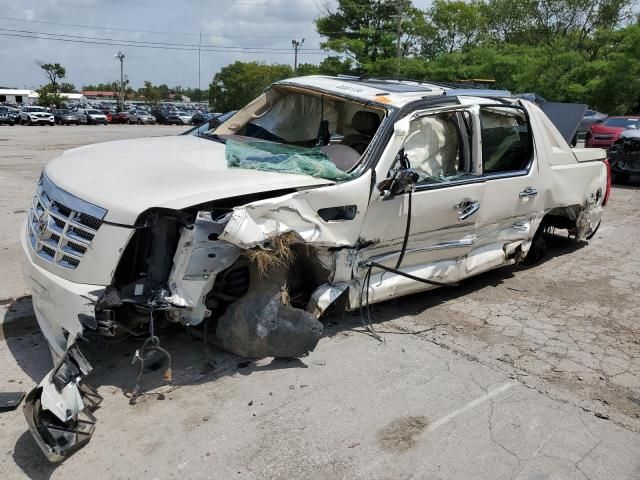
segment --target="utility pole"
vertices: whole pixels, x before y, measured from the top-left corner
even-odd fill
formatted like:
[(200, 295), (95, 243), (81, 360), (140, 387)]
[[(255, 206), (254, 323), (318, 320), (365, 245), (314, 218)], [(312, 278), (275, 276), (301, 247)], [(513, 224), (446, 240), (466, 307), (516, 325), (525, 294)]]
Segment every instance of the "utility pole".
[(396, 40), (397, 54), (397, 73), (399, 74), (401, 55), (401, 48), (402, 26), (402, 0), (398, 0), (397, 7), (397, 36)]
[(120, 86), (120, 98), (119, 96), (120, 104), (120, 111), (124, 111), (124, 83), (123, 62), (125, 55), (121, 52), (120, 51), (114, 56), (120, 60), (121, 79)]
[[(201, 49), (202, 39), (202, 35), (200, 32), (199, 36), (198, 53), (198, 83), (199, 97), (201, 97)], [(201, 101), (201, 98), (198, 99)]]
[(292, 45), (294, 49), (294, 73), (297, 73), (298, 55), (298, 51), (302, 44), (304, 43), (305, 39), (303, 38), (300, 40), (302, 41), (292, 40)]

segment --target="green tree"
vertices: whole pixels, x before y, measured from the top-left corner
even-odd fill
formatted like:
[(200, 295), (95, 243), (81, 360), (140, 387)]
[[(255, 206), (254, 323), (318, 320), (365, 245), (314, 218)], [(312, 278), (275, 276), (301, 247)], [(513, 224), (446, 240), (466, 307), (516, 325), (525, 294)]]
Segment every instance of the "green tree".
[(65, 98), (61, 96), (56, 85), (52, 83), (49, 83), (36, 90), (39, 96), (38, 99), (38, 104), (45, 107), (60, 107)]
[(74, 84), (66, 82), (62, 82), (59, 87), (60, 92), (65, 93), (72, 93), (76, 92), (76, 88)]
[(209, 87), (209, 103), (217, 111), (223, 112), (238, 109), (245, 105), (260, 94), (264, 89), (274, 82), (289, 77), (293, 76), (292, 66), (279, 64), (269, 65), (259, 62), (237, 62), (223, 67), (214, 77)]
[(145, 80), (143, 88), (138, 90), (138, 94), (143, 97), (147, 104), (154, 106), (158, 105), (161, 99), (160, 94), (157, 88), (158, 87), (154, 87), (151, 81)]
[[(396, 41), (397, 37), (398, 13), (402, 14), (402, 20), (414, 10), (410, 0), (338, 0), (335, 10), (332, 6), (325, 6), (322, 16), (315, 20), (317, 32), (326, 39), (320, 46), (325, 49), (343, 54), (360, 64), (374, 62), (379, 59), (395, 56), (397, 51)], [(406, 22), (400, 21), (403, 29), (408, 29)]]
[(64, 78), (66, 74), (66, 70), (63, 66), (58, 63), (47, 63), (40, 66), (45, 73), (49, 80), (49, 83), (53, 85), (57, 85), (57, 80), (60, 78)]

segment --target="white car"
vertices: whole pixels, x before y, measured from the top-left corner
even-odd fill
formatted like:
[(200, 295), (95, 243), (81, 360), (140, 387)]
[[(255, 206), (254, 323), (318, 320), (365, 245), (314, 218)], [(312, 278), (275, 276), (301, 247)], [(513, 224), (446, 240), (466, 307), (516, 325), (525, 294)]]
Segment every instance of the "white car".
[(178, 111), (174, 113), (176, 113), (184, 125), (190, 125), (192, 122), (193, 114), (186, 112), (182, 111)]
[(32, 125), (37, 124), (46, 124), (51, 126), (55, 125), (54, 115), (43, 107), (37, 106), (26, 106), (21, 109), (20, 114), (20, 124)]
[[(115, 141), (66, 151), (44, 168), (21, 235), (25, 280), (29, 286), (37, 319), (54, 356), (56, 368), (26, 397), (25, 415), (36, 441), (50, 460), (60, 460), (89, 440), (95, 420), (92, 414), (101, 398), (85, 381), (92, 367), (80, 352), (81, 342), (91, 334), (112, 337), (134, 333), (148, 339), (136, 354), (139, 362), (160, 349), (152, 330), (156, 319), (196, 328), (211, 325), (220, 346), (243, 357), (297, 357), (314, 349), (322, 333), (321, 316), (331, 304), (351, 311), (384, 300), (455, 283), (491, 269), (541, 257), (546, 230), (566, 230), (577, 239), (589, 239), (598, 228), (611, 186), (604, 150), (571, 148), (552, 120), (536, 105), (503, 92), (455, 89), (436, 84), (341, 77), (310, 76), (280, 81), (212, 131), (193, 135)], [(82, 435), (70, 435), (82, 426)]]
[(91, 108), (84, 108), (77, 111), (80, 121), (80, 123), (89, 125), (98, 124), (108, 124), (107, 119), (103, 112), (99, 110)]

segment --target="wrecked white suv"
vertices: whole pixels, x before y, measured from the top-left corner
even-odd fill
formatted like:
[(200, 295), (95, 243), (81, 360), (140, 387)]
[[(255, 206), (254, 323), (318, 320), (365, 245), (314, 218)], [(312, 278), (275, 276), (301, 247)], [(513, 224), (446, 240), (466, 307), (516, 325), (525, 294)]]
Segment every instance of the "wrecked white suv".
[(78, 339), (93, 334), (108, 336), (143, 335), (137, 358), (142, 364), (149, 354), (165, 353), (153, 331), (157, 318), (198, 329), (207, 324), (221, 347), (244, 357), (296, 357), (312, 351), (322, 334), (321, 315), (331, 305), (350, 310), (384, 300), (456, 282), (475, 274), (540, 255), (542, 232), (548, 228), (565, 229), (578, 239), (590, 238), (598, 227), (610, 185), (604, 150), (571, 148), (550, 117), (534, 104), (511, 97), (508, 92), (457, 89), (438, 84), (343, 77), (310, 76), (278, 82), (220, 126), (201, 136), (180, 136), (119, 141), (76, 148), (51, 161), (42, 174), (21, 237), (26, 281), (31, 289), (36, 317), (53, 353), (55, 367), (28, 396), (24, 411), (37, 443), (51, 460), (60, 460), (87, 442), (96, 424), (92, 412), (102, 398), (84, 381), (92, 368), (79, 350)]

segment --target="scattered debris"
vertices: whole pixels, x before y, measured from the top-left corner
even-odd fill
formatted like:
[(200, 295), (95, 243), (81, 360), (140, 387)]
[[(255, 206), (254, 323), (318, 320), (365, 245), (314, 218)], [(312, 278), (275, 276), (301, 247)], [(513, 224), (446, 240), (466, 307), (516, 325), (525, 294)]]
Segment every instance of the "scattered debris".
[(19, 405), (24, 397), (26, 393), (24, 392), (0, 392), (0, 412), (11, 411), (16, 409)]
[(605, 419), (609, 419), (609, 416), (607, 414), (599, 412), (595, 412), (594, 415), (598, 418)]

